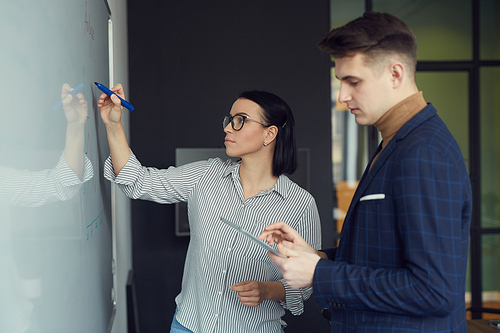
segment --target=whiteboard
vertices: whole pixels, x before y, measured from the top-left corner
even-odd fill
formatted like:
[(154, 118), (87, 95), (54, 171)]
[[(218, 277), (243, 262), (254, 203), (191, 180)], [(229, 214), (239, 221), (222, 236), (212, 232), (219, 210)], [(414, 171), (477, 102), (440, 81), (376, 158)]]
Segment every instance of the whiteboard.
[[(113, 292), (111, 205), (111, 185), (102, 178), (102, 165), (109, 152), (105, 131), (96, 104), (100, 93), (92, 83), (96, 81), (109, 85), (108, 25), (111, 18), (106, 0), (38, 0), (0, 1), (0, 91), (1, 97), (0, 116), (0, 332), (105, 332), (110, 328), (114, 311)], [(72, 88), (79, 86), (86, 104), (61, 107), (62, 88), (65, 83)]]

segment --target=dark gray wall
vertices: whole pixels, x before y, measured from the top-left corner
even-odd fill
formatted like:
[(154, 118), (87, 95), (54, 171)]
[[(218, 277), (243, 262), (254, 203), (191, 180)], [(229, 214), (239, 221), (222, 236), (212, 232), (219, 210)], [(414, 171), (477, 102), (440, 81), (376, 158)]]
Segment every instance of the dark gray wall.
[[(175, 147), (223, 147), (222, 117), (227, 113), (240, 91), (252, 89), (268, 90), (284, 98), (290, 105), (295, 115), (298, 147), (310, 149), (312, 170), (310, 191), (316, 199), (323, 226), (323, 245), (332, 246), (335, 239), (335, 227), (332, 220), (333, 197), (332, 192), (331, 159), (330, 98), (329, 75), (330, 61), (327, 55), (318, 50), (317, 43), (329, 30), (328, 0), (180, 1), (157, 1), (128, 0), (130, 82), (130, 100), (136, 108), (130, 115), (131, 147), (143, 164), (163, 168), (175, 164)], [(185, 255), (189, 239), (174, 235), (174, 207), (141, 201), (133, 201), (132, 208), (133, 264), (136, 274), (139, 311), (142, 330), (146, 332), (168, 331), (175, 308), (174, 298), (180, 290)], [(294, 318), (288, 313), (285, 318), (290, 325), (285, 332), (328, 331), (327, 322), (321, 317), (313, 299), (306, 303), (306, 314)]]

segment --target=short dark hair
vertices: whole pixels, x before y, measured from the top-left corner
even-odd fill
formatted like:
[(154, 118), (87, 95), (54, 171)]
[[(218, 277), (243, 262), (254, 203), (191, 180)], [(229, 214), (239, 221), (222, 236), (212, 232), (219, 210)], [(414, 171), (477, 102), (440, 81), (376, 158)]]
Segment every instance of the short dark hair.
[(265, 91), (260, 91), (255, 90), (242, 92), (238, 97), (250, 100), (258, 104), (264, 110), (263, 114), (263, 118), (266, 124), (277, 126), (278, 132), (275, 141), (275, 148), (273, 156), (273, 175), (277, 177), (283, 174), (292, 174), (297, 169), (297, 151), (294, 130), (294, 118), (290, 107), (283, 99), (276, 95)]
[(386, 13), (366, 12), (363, 16), (351, 21), (343, 26), (334, 29), (323, 38), (319, 44), (319, 48), (331, 54), (335, 58), (340, 58), (353, 55), (356, 53), (361, 53), (365, 55), (369, 63), (382, 61), (387, 55), (396, 54), (403, 56), (413, 75), (416, 71), (417, 55), (417, 44), (415, 36), (407, 24), (390, 14)]

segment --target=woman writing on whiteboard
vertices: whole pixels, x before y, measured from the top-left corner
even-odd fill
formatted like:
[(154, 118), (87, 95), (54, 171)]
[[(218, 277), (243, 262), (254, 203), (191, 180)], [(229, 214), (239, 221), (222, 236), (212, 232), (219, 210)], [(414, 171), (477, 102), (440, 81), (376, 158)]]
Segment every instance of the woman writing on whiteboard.
[[(248, 239), (221, 222), (221, 216), (255, 235), (259, 235), (266, 225), (280, 220), (297, 229), (307, 242), (317, 249), (320, 245), (320, 223), (316, 205), (312, 196), (284, 175), (295, 172), (297, 163), (293, 115), (288, 105), (276, 95), (260, 91), (243, 92), (232, 106), (230, 113), (223, 121), (226, 151), (229, 156), (241, 158), (238, 162), (226, 161), (216, 158), (161, 170), (142, 166), (129, 148), (121, 122), (122, 107), (117, 96), (101, 94), (98, 103), (107, 132), (111, 155), (105, 163), (104, 172), (106, 178), (116, 183), (128, 197), (168, 204), (187, 201), (191, 237), (186, 258), (181, 291), (176, 298), (177, 309), (172, 324), (171, 332), (282, 332), (286, 323), (280, 319), (287, 309), (296, 316), (303, 312), (303, 301), (311, 295), (311, 289), (291, 289), (286, 283), (277, 266), (271, 262), (266, 252)], [(122, 87), (120, 83), (110, 90), (125, 99)]]

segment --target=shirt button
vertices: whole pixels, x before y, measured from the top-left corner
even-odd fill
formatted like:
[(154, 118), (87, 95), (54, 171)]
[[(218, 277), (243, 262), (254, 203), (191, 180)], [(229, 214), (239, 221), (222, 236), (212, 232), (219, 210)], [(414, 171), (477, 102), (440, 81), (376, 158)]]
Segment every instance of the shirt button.
[(224, 270), (223, 268), (222, 273), (225, 274), (226, 272), (225, 268)]
[(230, 246), (228, 249), (228, 252), (232, 251), (231, 250)]

